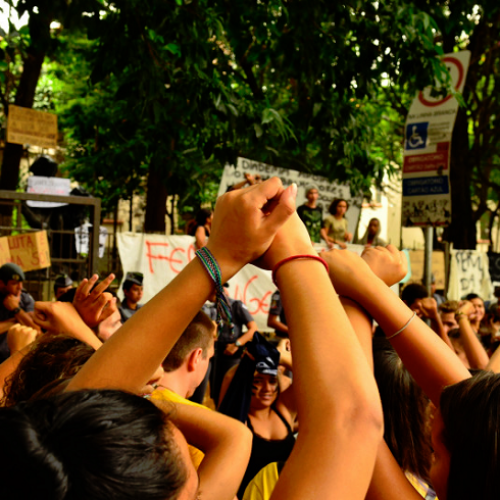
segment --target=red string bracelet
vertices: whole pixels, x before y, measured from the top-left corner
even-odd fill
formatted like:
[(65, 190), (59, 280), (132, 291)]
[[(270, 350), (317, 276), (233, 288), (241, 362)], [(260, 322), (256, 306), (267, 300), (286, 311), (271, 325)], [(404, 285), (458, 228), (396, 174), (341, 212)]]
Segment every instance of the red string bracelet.
[(316, 260), (320, 262), (325, 266), (327, 273), (329, 273), (329, 267), (326, 261), (320, 257), (315, 255), (300, 254), (298, 255), (291, 256), (280, 261), (276, 264), (272, 270), (272, 278), (273, 282), (277, 287), (276, 278), (276, 274), (280, 267), (284, 264), (291, 261), (298, 259), (309, 259)]

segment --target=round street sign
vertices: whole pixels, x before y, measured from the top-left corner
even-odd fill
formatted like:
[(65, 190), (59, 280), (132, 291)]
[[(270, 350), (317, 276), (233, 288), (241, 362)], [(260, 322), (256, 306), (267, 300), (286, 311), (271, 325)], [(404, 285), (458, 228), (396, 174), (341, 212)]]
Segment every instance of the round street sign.
[[(452, 80), (455, 90), (459, 89), (463, 81), (464, 75), (464, 69), (461, 61), (454, 57), (450, 56), (443, 58), (443, 62), (448, 63), (447, 66), (450, 72)], [(429, 90), (426, 90), (419, 92), (418, 97), (419, 100), (424, 106), (433, 107), (440, 105), (448, 101), (453, 97), (451, 94), (443, 98), (437, 100), (430, 96), (431, 95), (423, 96), (425, 91), (428, 95)]]

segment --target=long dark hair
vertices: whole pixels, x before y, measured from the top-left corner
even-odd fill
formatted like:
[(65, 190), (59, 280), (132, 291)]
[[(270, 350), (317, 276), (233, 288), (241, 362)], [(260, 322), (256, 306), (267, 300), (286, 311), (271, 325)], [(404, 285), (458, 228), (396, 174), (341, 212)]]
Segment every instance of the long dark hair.
[(3, 406), (12, 406), (20, 402), (28, 400), (46, 385), (60, 379), (72, 378), (89, 358), (94, 354), (95, 349), (89, 345), (74, 338), (60, 334), (58, 335), (45, 335), (36, 340), (30, 347), (29, 351), (23, 358), (14, 372), (7, 378), (4, 389), (4, 396), (1, 401)]
[(49, 398), (20, 404), (10, 408), (0, 408), (0, 490), (4, 499), (30, 498), (57, 500), (69, 499), (78, 500), (121, 500), (126, 499), (163, 500), (176, 498), (185, 483), (187, 474), (166, 415), (150, 402), (140, 397), (119, 391), (107, 390), (90, 390), (65, 393)]
[(333, 200), (328, 209), (330, 214), (335, 215), (336, 215), (337, 211), (337, 207), (340, 202), (345, 202), (347, 206), (347, 210), (349, 207), (349, 203), (344, 199), (343, 199), (338, 198)]
[(430, 439), (426, 424), (428, 403), (423, 392), (413, 379), (389, 341), (383, 338), (373, 338), (374, 373), (378, 385), (383, 407), (384, 419), (384, 438), (393, 455), (403, 471), (413, 473), (429, 483), (429, 472), (432, 454)]
[(447, 500), (467, 500), (474, 498), (485, 500), (497, 500), (500, 496), (500, 462), (499, 458), (500, 442), (500, 375), (489, 372), (480, 372), (470, 378), (444, 389), (440, 401), (440, 410), (444, 425), (443, 440), (451, 456), (447, 490)]

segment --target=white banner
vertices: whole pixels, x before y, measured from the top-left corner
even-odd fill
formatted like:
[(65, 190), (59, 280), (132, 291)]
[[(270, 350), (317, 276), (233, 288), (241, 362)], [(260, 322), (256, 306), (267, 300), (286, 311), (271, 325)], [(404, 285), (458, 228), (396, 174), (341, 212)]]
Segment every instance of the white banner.
[[(451, 221), (451, 198), (449, 176), (451, 139), (459, 103), (452, 94), (437, 98), (430, 96), (430, 88), (427, 88), (416, 96), (410, 108), (405, 127), (405, 139), (403, 173), (402, 226), (433, 226), (448, 225)], [(450, 73), (453, 87), (458, 93), (463, 91), (470, 58), (470, 51), (463, 51), (444, 55), (442, 59)]]
[[(70, 186), (70, 179), (53, 177), (35, 176), (30, 176), (28, 179), (27, 193), (46, 194), (64, 196), (69, 196), (71, 187)], [(47, 202), (28, 200), (27, 205), (31, 207), (48, 208), (53, 208), (67, 205), (67, 203)]]
[[(170, 236), (128, 233), (118, 233), (118, 249), (125, 277), (127, 272), (141, 272), (144, 276), (143, 284), (144, 290), (143, 302), (147, 302), (170, 282), (195, 256), (194, 238), (190, 236)], [(230, 286), (228, 292), (230, 297), (241, 301), (245, 304), (257, 323), (259, 330), (269, 330), (267, 323), (271, 295), (277, 289), (272, 282), (270, 271), (264, 271), (252, 265), (247, 265), (229, 281)], [(120, 285), (119, 296), (123, 299), (123, 293)]]
[(298, 187), (296, 203), (298, 207), (306, 201), (305, 195), (306, 187), (314, 185), (319, 191), (318, 207), (322, 209), (324, 218), (329, 215), (328, 209), (332, 201), (337, 198), (341, 198), (347, 200), (349, 204), (349, 208), (345, 216), (348, 222), (348, 231), (355, 234), (361, 209), (362, 199), (362, 194), (354, 197), (351, 195), (349, 186), (345, 184), (339, 184), (331, 182), (326, 178), (322, 176), (304, 173), (294, 170), (272, 166), (267, 164), (239, 157), (237, 163), (236, 167), (227, 165), (225, 166), (219, 189), (218, 196), (220, 196), (226, 192), (228, 187), (245, 180), (244, 174), (260, 175), (265, 180), (271, 177), (276, 176), (280, 178), (285, 187), (295, 182)]
[(476, 293), (484, 300), (490, 300), (493, 296), (493, 290), (489, 270), (489, 260), (486, 253), (475, 250), (451, 250), (450, 269), (449, 283), (447, 297), (450, 300), (458, 300), (470, 293)]

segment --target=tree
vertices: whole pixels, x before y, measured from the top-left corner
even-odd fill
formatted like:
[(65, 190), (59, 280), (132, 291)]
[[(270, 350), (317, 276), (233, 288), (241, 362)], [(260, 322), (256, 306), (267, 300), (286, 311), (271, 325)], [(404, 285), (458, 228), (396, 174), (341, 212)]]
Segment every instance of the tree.
[[(73, 29), (84, 21), (83, 13), (90, 13), (95, 16), (99, 16), (100, 4), (97, 0), (75, 0), (68, 2), (61, 0), (19, 0), (15, 2), (8, 0), (8, 4), (16, 9), (20, 17), (27, 11), (29, 15), (29, 34), (24, 31), (18, 53), (22, 59), (22, 71), (15, 90), (8, 88), (8, 83), (13, 81), (9, 76), (14, 72), (10, 66), (16, 61), (16, 54), (14, 48), (10, 46), (0, 52), (0, 57), (7, 65), (7, 71), (3, 82), (5, 89), (0, 91), (4, 114), (8, 117), (8, 107), (12, 100), (15, 105), (29, 108), (33, 106), (36, 89), (45, 57), (51, 53), (57, 44), (56, 32), (51, 29), (51, 24), (56, 21), (69, 29)], [(15, 190), (18, 183), (20, 162), (23, 151), (23, 146), (18, 144), (6, 143), (4, 151), (0, 177), (0, 189)], [(8, 205), (0, 207), (0, 213), (9, 223), (12, 208)], [(11, 23), (8, 32), (15, 31)], [(9, 89), (8, 98), (5, 91)]]
[[(191, 3), (150, 1), (147, 5), (131, 0), (111, 5), (100, 21), (94, 23), (90, 34), (94, 40), (92, 84), (108, 86), (123, 114), (114, 118), (130, 125), (130, 134), (147, 140), (149, 156), (144, 154), (140, 163), (148, 167), (147, 230), (161, 230), (166, 191), (184, 196), (192, 174), (199, 177), (199, 165), (213, 165), (215, 175), (226, 161), (233, 162), (238, 155), (350, 182), (353, 190), (368, 188), (373, 177), (381, 179), (387, 164), (380, 147), (374, 155), (371, 150), (382, 115), (390, 113), (388, 103), (379, 99), (379, 82), (383, 77), (411, 90), (428, 84), (441, 69), (433, 42), (433, 24), (429, 16), (402, 2), (394, 2), (389, 6), (364, 2), (340, 5), (329, 2), (290, 3), (278, 1), (251, 4), (241, 1), (206, 0)], [(102, 168), (113, 168), (113, 164), (104, 162)], [(159, 220), (153, 221), (149, 214), (154, 214)]]

